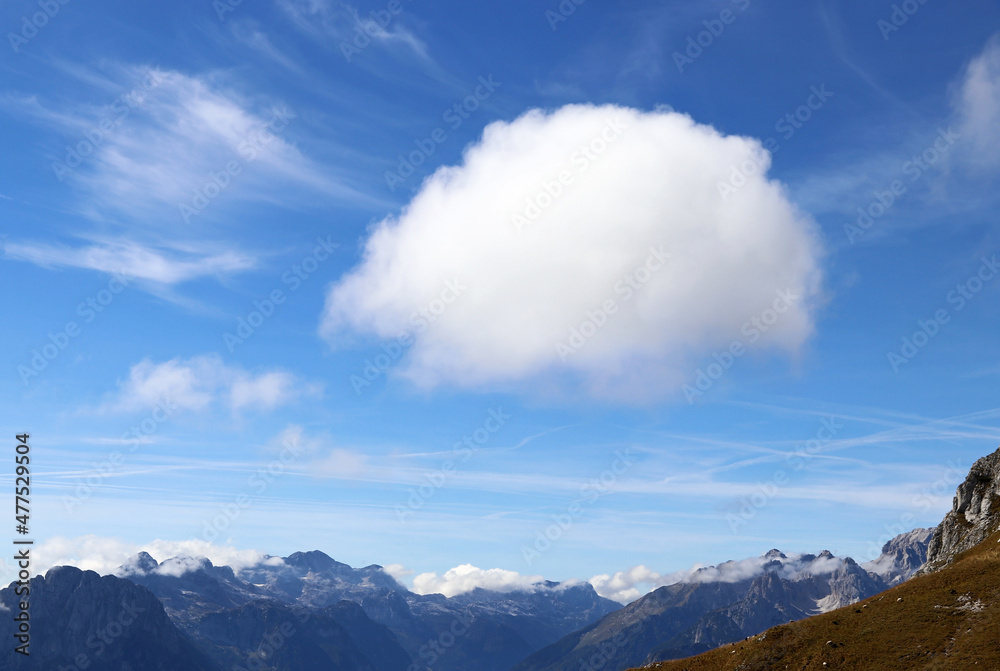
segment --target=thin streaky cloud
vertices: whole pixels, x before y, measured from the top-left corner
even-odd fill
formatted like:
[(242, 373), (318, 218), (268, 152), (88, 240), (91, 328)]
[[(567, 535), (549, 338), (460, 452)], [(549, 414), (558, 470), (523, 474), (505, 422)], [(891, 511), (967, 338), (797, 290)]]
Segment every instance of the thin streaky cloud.
[(46, 268), (76, 268), (96, 271), (108, 274), (140, 279), (163, 284), (176, 284), (207, 276), (233, 274), (247, 271), (257, 267), (257, 260), (253, 257), (235, 252), (205, 253), (198, 255), (182, 255), (152, 248), (130, 241), (108, 242), (79, 247), (58, 246), (44, 243), (5, 243), (4, 254), (10, 258), (31, 262)]

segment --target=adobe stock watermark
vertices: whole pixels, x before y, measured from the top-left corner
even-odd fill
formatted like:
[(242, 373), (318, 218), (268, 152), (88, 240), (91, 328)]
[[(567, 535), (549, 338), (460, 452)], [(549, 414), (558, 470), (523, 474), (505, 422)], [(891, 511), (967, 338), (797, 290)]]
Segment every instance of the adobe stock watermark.
[(576, 671), (601, 671), (607, 668), (615, 668), (613, 665), (609, 667), (608, 665), (619, 651), (627, 646), (629, 642), (629, 638), (624, 631), (619, 631), (613, 637), (602, 642), (596, 646), (597, 650), (590, 657), (585, 660), (581, 661), (580, 665)]
[(630, 301), (637, 292), (652, 279), (652, 275), (664, 267), (673, 254), (663, 251), (662, 246), (656, 248), (649, 246), (650, 254), (642, 264), (616, 282), (614, 292), (620, 299), (613, 296), (606, 299), (594, 309), (586, 311), (584, 320), (569, 329), (569, 334), (566, 342), (560, 341), (555, 343), (556, 351), (563, 362), (581, 349), (617, 314), (622, 306)]
[[(396, 171), (385, 171), (384, 177), (389, 188), (394, 192), (398, 186), (415, 174), (417, 169), (421, 166), (436, 152), (437, 148), (448, 140), (449, 136), (444, 127), (437, 127), (425, 136), (414, 139), (415, 149), (404, 155), (400, 153)], [(446, 125), (453, 131), (457, 131), (469, 117), (483, 105), (503, 83), (494, 81), (492, 73), (487, 77), (479, 76), (477, 84), (470, 94), (460, 101), (445, 109), (441, 116)]]
[[(705, 53), (726, 30), (727, 26), (732, 25), (738, 17), (738, 13), (729, 8), (724, 8), (719, 14), (718, 18), (702, 21), (705, 29), (687, 38), (687, 45), (683, 53), (677, 51), (673, 52), (672, 57), (679, 73), (683, 73), (685, 67), (691, 65)], [(744, 12), (751, 4), (750, 0), (731, 0), (739, 12)]]
[(218, 505), (218, 513), (210, 520), (204, 520), (201, 535), (202, 540), (212, 543), (238, 520), (246, 510), (252, 507), (255, 496), (262, 496), (272, 484), (285, 474), (290, 466), (297, 461), (306, 450), (305, 446), (301, 445), (296, 437), (289, 436), (283, 439), (279, 455), (247, 477), (247, 491), (240, 492), (229, 502)]
[[(854, 223), (844, 224), (843, 228), (849, 242), (853, 244), (860, 238), (908, 192), (908, 187), (900, 178), (891, 182), (885, 190), (874, 192), (875, 199), (866, 206), (857, 208), (858, 216)], [(910, 178), (911, 183), (917, 182), (944, 156), (949, 153), (954, 145), (962, 136), (950, 127), (946, 130), (939, 128), (937, 137), (923, 152), (914, 155), (902, 165), (902, 173)]]
[(561, 0), (554, 10), (552, 9), (546, 10), (544, 16), (553, 32), (557, 30), (560, 24), (568, 20), (576, 12), (578, 7), (584, 5), (587, 0)]
[(91, 464), (91, 471), (84, 476), (75, 478), (75, 485), (72, 495), (64, 495), (62, 499), (64, 508), (69, 515), (73, 515), (78, 507), (91, 498), (99, 487), (125, 464), (127, 454), (131, 454), (136, 452), (142, 444), (147, 444), (150, 437), (158, 431), (160, 425), (167, 421), (180, 409), (165, 397), (155, 405), (149, 415), (123, 433), (120, 440), (129, 445), (126, 454), (119, 450), (112, 450), (103, 461)]
[(114, 300), (128, 285), (130, 281), (129, 276), (120, 270), (108, 283), (107, 286), (78, 304), (76, 313), (82, 320), (82, 325), (74, 320), (67, 321), (62, 328), (47, 334), (48, 342), (31, 350), (28, 365), (18, 365), (17, 373), (24, 386), (28, 386), (32, 378), (36, 377), (65, 350), (69, 347), (72, 341), (83, 333), (83, 326), (92, 323)]
[(215, 11), (217, 16), (220, 21), (224, 21), (227, 14), (236, 10), (236, 8), (242, 4), (243, 0), (213, 0), (212, 6)]
[(456, 644), (457, 640), (468, 632), (471, 625), (471, 620), (467, 615), (458, 614), (448, 627), (437, 636), (429, 640), (418, 649), (418, 656), (421, 662), (415, 661), (407, 667), (407, 671), (424, 671), (433, 667), (443, 655)]
[[(743, 340), (739, 338), (732, 341), (728, 348), (713, 354), (714, 362), (696, 371), (694, 386), (686, 384), (681, 388), (689, 404), (693, 405), (696, 398), (704, 396), (725, 373), (732, 368), (736, 360), (746, 354), (747, 348)], [(741, 326), (740, 333), (748, 340), (749, 344), (754, 344), (778, 322), (781, 315), (787, 313), (801, 297), (786, 289), (776, 291), (776, 297), (771, 306), (749, 320)]]
[(927, 0), (904, 0), (901, 4), (892, 4), (889, 19), (880, 19), (876, 22), (876, 26), (882, 35), (885, 42), (889, 41), (890, 37), (893, 33), (897, 32), (926, 4)]
[(12, 49), (15, 54), (20, 53), (20, 49), (30, 41), (60, 13), (62, 6), (68, 4), (71, 0), (38, 0), (37, 4), (41, 11), (36, 12), (22, 16), (20, 29), (18, 33), (8, 32), (7, 36)]
[[(235, 333), (224, 332), (222, 338), (230, 353), (235, 352), (236, 347), (243, 344), (257, 332), (269, 318), (275, 314), (278, 308), (287, 301), (288, 295), (280, 288), (274, 288), (261, 300), (253, 300), (253, 309), (245, 316), (237, 317)], [(317, 237), (317, 245), (311, 253), (282, 274), (281, 282), (288, 287), (290, 292), (295, 292), (318, 271), (321, 264), (328, 260), (338, 245), (332, 241), (332, 235), (325, 238)]]
[(955, 286), (945, 297), (948, 304), (954, 306), (953, 311), (948, 308), (941, 308), (935, 311), (930, 319), (917, 321), (917, 329), (912, 335), (902, 337), (900, 350), (887, 352), (887, 360), (894, 373), (898, 373), (901, 367), (914, 359), (941, 331), (943, 326), (949, 323), (954, 313), (959, 313), (996, 277), (1000, 269), (997, 256), (993, 255), (990, 259), (981, 258), (981, 264), (977, 271), (964, 281)]
[(611, 465), (596, 477), (591, 479), (580, 488), (580, 498), (571, 502), (563, 513), (551, 514), (552, 524), (536, 531), (534, 541), (530, 546), (525, 544), (520, 547), (522, 558), (529, 567), (533, 562), (551, 549), (569, 530), (587, 509), (585, 505), (589, 507), (601, 497), (611, 493), (619, 478), (634, 465), (633, 456), (630, 449), (623, 451), (617, 450)]
[[(781, 489), (790, 483), (790, 475), (784, 468), (778, 468), (768, 481), (758, 482), (753, 493), (739, 499), (740, 507), (736, 513), (727, 513), (725, 519), (734, 534), (751, 520), (777, 496)], [(807, 462), (811, 459), (834, 439), (844, 426), (835, 416), (822, 419), (821, 424), (814, 437), (805, 443), (801, 450), (785, 453), (785, 464), (795, 472), (803, 470)]]
[(347, 62), (351, 63), (354, 56), (358, 55), (371, 44), (374, 39), (385, 35), (388, 27), (403, 10), (402, 0), (389, 0), (384, 9), (372, 10), (367, 18), (358, 18), (354, 32), (353, 38), (350, 42), (342, 41), (339, 46), (342, 54)]
[(528, 198), (523, 209), (512, 216), (512, 223), (520, 234), (526, 226), (535, 222), (545, 209), (551, 206), (575, 181), (576, 177), (586, 172), (591, 165), (607, 152), (610, 147), (627, 129), (628, 125), (616, 117), (612, 121), (608, 122), (594, 138), (577, 149), (569, 158), (569, 163), (573, 168), (561, 171), (550, 180), (543, 181), (537, 193)]
[[(786, 142), (791, 140), (826, 104), (834, 96), (834, 92), (828, 91), (825, 84), (810, 87), (810, 93), (802, 104), (777, 119), (774, 125), (775, 131), (779, 132)], [(745, 185), (750, 177), (758, 174), (763, 170), (764, 154), (761, 153), (731, 167), (729, 180), (717, 182), (717, 188), (724, 201)], [(780, 152), (781, 146), (776, 138), (770, 137), (762, 142), (763, 149), (772, 156)]]
[(461, 284), (459, 278), (444, 283), (444, 288), (437, 298), (433, 299), (427, 306), (411, 314), (409, 322), (413, 328), (402, 332), (393, 340), (380, 346), (383, 352), (363, 361), (364, 365), (360, 374), (352, 374), (348, 379), (358, 397), (363, 390), (370, 386), (393, 366), (413, 343), (415, 336), (423, 333), (447, 311), (448, 307), (457, 301), (467, 288)]
[(163, 80), (163, 76), (153, 70), (140, 83), (127, 93), (123, 94), (114, 100), (109, 107), (109, 113), (99, 120), (94, 126), (83, 132), (84, 139), (73, 145), (67, 145), (64, 161), (53, 161), (52, 168), (58, 180), (62, 182), (80, 166), (120, 127), (132, 112), (144, 104), (147, 94), (156, 89)]
[(446, 459), (437, 470), (424, 475), (425, 482), (416, 487), (408, 489), (409, 496), (405, 506), (397, 503), (394, 507), (398, 520), (401, 524), (420, 509), (457, 474), (459, 463), (465, 463), (488, 443), (493, 435), (501, 429), (512, 416), (504, 413), (502, 406), (488, 410), (488, 417), (481, 426), (452, 445), (452, 458)]
[(95, 659), (100, 657), (123, 636), (134, 623), (140, 613), (144, 613), (147, 609), (139, 606), (132, 602), (127, 602), (123, 599), (121, 603), (121, 610), (102, 627), (88, 637), (85, 643), (87, 649), (93, 651), (93, 658), (90, 653), (79, 653), (74, 656), (72, 664), (58, 667), (57, 671), (81, 671), (90, 667)]
[(262, 150), (277, 138), (274, 134), (283, 131), (296, 115), (288, 109), (274, 112), (272, 119), (265, 124), (251, 131), (237, 147), (237, 151), (242, 161), (234, 159), (227, 162), (222, 170), (209, 172), (209, 180), (200, 187), (195, 188), (190, 203), (179, 203), (180, 216), (186, 224), (191, 223), (191, 218), (200, 214), (231, 184), (234, 178), (242, 174), (245, 165), (254, 162)]
[[(287, 641), (297, 635), (298, 630), (291, 621), (286, 620), (261, 637), (261, 641), (256, 648), (249, 653), (245, 662), (245, 666), (238, 664), (232, 665), (232, 671), (267, 671), (274, 668), (273, 658), (285, 645)], [(300, 627), (308, 623), (312, 616), (306, 609), (295, 614)], [(320, 636), (328, 637), (328, 630), (324, 629), (320, 631)]]
[[(912, 509), (924, 513), (930, 512), (934, 504), (934, 499), (952, 495), (957, 484), (963, 482), (969, 469), (960, 463), (953, 462), (949, 460), (946, 464), (946, 468), (941, 477), (931, 484), (926, 486), (916, 495), (911, 500)], [(877, 559), (881, 555), (883, 546), (897, 536), (910, 531), (914, 529), (918, 519), (914, 513), (909, 511), (903, 513), (897, 521), (883, 525), (884, 534), (876, 539), (870, 540), (867, 544), (866, 554), (869, 561)]]

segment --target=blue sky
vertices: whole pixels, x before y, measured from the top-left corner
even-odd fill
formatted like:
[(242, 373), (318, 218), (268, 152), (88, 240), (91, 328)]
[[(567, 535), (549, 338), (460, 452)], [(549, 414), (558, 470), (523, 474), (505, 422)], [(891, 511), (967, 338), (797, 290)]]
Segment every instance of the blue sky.
[(505, 570), (501, 580), (594, 579), (603, 592), (626, 600), (692, 564), (758, 555), (775, 546), (790, 552), (830, 550), (864, 559), (891, 533), (937, 524), (971, 462), (996, 448), (1000, 433), (996, 195), (1000, 148), (1000, 12), (993, 3), (784, 2), (466, 3), (375, 2), (350, 5), (323, 0), (158, 5), (7, 2), (0, 16), (7, 42), (0, 51), (0, 205), (5, 313), (1, 430), (33, 434), (33, 524), (42, 560), (105, 567), (151, 542), (221, 558), (320, 549), (350, 565), (389, 564), (402, 580), (439, 588), (459, 565)]

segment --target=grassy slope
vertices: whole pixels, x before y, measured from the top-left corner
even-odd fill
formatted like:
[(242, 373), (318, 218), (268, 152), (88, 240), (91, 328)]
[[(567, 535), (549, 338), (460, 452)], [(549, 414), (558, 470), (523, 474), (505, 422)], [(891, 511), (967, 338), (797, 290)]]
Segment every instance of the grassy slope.
[[(995, 533), (982, 543), (957, 557), (953, 564), (938, 572), (915, 578), (888, 591), (851, 606), (805, 620), (773, 628), (762, 635), (691, 658), (662, 663), (649, 667), (658, 671), (744, 671), (845, 669), (882, 671), (919, 669), (948, 671), (1000, 669), (1000, 533)], [(977, 602), (982, 605), (982, 610), (975, 612)]]

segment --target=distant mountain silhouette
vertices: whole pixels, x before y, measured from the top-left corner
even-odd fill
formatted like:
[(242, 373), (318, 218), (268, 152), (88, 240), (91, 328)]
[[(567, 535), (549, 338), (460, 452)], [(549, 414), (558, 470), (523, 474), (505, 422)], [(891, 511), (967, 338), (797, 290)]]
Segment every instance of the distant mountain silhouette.
[(13, 586), (0, 590), (0, 637), (5, 643), (0, 659), (0, 668), (11, 671), (71, 670), (102, 671), (181, 671), (218, 671), (217, 667), (170, 621), (157, 597), (147, 589), (126, 580), (69, 567), (56, 567), (30, 581), (31, 642), (28, 657), (13, 652), (15, 623), (7, 611), (14, 611), (21, 597), (16, 595)]

